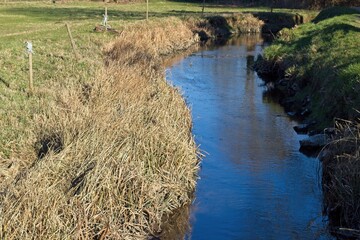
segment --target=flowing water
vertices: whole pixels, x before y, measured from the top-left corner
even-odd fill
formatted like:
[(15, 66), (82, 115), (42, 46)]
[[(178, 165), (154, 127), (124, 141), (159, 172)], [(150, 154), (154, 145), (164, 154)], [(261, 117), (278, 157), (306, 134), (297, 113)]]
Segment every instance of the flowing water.
[(266, 45), (260, 36), (251, 35), (229, 40), (228, 44), (218, 47), (206, 48), (172, 64), (167, 70), (167, 77), (171, 83), (180, 88), (187, 102), (192, 110), (195, 140), (207, 157), (202, 160), (200, 175), (196, 192), (196, 199), (192, 207), (191, 231), (186, 238), (192, 239), (330, 239), (321, 212), (321, 188), (319, 184), (319, 161), (301, 154), (298, 150), (300, 137), (291, 129), (296, 123), (288, 118), (281, 107), (267, 96), (261, 81), (251, 67), (257, 55), (261, 53)]

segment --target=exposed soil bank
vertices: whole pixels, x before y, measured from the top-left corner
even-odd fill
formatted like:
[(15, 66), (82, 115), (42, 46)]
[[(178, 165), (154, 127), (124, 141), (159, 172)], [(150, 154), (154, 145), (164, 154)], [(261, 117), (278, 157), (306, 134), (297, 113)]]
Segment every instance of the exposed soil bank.
[(228, 37), (233, 34), (250, 33), (264, 33), (275, 34), (284, 28), (291, 28), (299, 24), (302, 24), (310, 20), (309, 15), (301, 15), (297, 13), (292, 14), (288, 13), (255, 12), (257, 13), (225, 14), (217, 16), (210, 16), (202, 18), (190, 18), (185, 20), (190, 24), (189, 26), (194, 32), (198, 34), (201, 40), (207, 40), (211, 38), (215, 39)]
[[(257, 61), (256, 68), (258, 74), (262, 76), (272, 91), (280, 95), (280, 102), (289, 114), (304, 120), (306, 127), (301, 127), (296, 130), (314, 134), (320, 133), (330, 142), (320, 156), (323, 161), (323, 171), (324, 211), (329, 215), (331, 225), (336, 233), (349, 237), (353, 234), (358, 238), (360, 226), (360, 191), (360, 181), (359, 148), (357, 144), (360, 114), (358, 110), (360, 106), (360, 55), (359, 24), (358, 20), (359, 14), (355, 9), (345, 8), (331, 8), (321, 12), (312, 22), (291, 30), (284, 30), (280, 32), (279, 37), (272, 46), (265, 50), (264, 58)], [(353, 121), (334, 125), (336, 128), (329, 128), (337, 117)], [(352, 228), (343, 233), (338, 229), (345, 228)], [(322, 142), (318, 147), (326, 145), (324, 141), (317, 136)]]
[(292, 14), (288, 13), (272, 12), (274, 13), (268, 12), (260, 12), (252, 14), (256, 17), (264, 22), (264, 24), (261, 30), (262, 33), (269, 33), (276, 34), (281, 30), (285, 28), (291, 28), (297, 25), (299, 25), (304, 23), (309, 22), (311, 17), (307, 15), (303, 15), (296, 13)]

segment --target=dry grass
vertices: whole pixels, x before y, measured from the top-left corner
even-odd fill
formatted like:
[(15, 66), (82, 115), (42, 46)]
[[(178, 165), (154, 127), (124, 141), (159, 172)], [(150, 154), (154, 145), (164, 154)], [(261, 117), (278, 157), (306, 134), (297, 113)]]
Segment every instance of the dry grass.
[[(168, 18), (166, 23), (162, 20), (153, 21), (151, 30), (146, 24), (137, 23), (129, 24), (121, 33), (119, 38), (106, 49), (109, 62), (113, 61), (121, 65), (131, 65), (135, 64), (146, 65), (150, 67), (158, 64), (159, 57), (162, 56), (172, 54), (178, 51), (187, 49), (198, 40), (187, 26), (181, 21), (176, 18)], [(168, 27), (164, 28), (164, 24), (168, 24)]]
[(161, 231), (161, 221), (163, 217), (191, 201), (191, 192), (195, 189), (198, 167), (197, 149), (191, 134), (192, 125), (189, 110), (177, 90), (169, 87), (164, 78), (164, 72), (160, 64), (161, 56), (190, 46), (196, 40), (190, 30), (180, 20), (172, 19), (136, 23), (125, 28), (115, 42), (106, 48), (107, 57), (106, 66), (98, 72), (96, 78), (84, 85), (78, 82), (64, 86), (61, 91), (54, 91), (54, 101), (44, 102), (43, 112), (33, 115), (36, 126), (34, 132), (38, 143), (37, 150), (42, 151), (44, 155), (18, 174), (14, 181), (7, 185), (1, 196), (0, 209), (0, 239), (105, 239), (143, 239), (150, 235), (158, 235)]
[(186, 22), (189, 28), (193, 30), (193, 32), (198, 33), (201, 39), (205, 39), (217, 37), (226, 37), (232, 34), (251, 33), (260, 33), (264, 24), (263, 21), (255, 17), (251, 14), (241, 13), (233, 13), (231, 14), (225, 14), (213, 16), (209, 16), (204, 18), (194, 17), (190, 17), (186, 18)]
[(260, 33), (264, 24), (264, 22), (258, 18), (256, 16), (255, 18), (253, 14), (233, 14), (227, 17), (229, 19), (228, 21), (231, 28), (233, 28), (236, 33)]
[(329, 216), (331, 225), (337, 232), (339, 228), (350, 228), (358, 231), (351, 231), (359, 235), (356, 237), (360, 237), (359, 230), (360, 230), (360, 145), (359, 141), (360, 137), (360, 124), (348, 121), (340, 120), (336, 122), (336, 132), (334, 140), (331, 144), (324, 149), (321, 158), (323, 162), (323, 172), (322, 179), (324, 194), (324, 204), (325, 210)]

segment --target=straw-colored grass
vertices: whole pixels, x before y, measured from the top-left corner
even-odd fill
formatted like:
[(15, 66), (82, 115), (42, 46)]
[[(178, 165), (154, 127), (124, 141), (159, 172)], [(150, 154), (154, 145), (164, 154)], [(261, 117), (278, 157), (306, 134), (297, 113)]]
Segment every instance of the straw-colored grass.
[[(196, 183), (198, 167), (197, 149), (191, 134), (192, 125), (189, 110), (177, 90), (170, 87), (165, 81), (163, 69), (160, 64), (161, 56), (190, 46), (196, 40), (190, 30), (179, 19), (171, 19), (137, 23), (125, 28), (115, 42), (106, 48), (106, 66), (97, 73), (97, 77), (86, 85), (78, 83), (70, 84), (56, 94), (56, 101), (44, 102), (44, 110), (35, 116), (38, 151), (42, 151), (41, 157), (20, 173), (1, 195), (0, 210), (0, 239), (106, 239), (144, 239), (148, 236), (157, 235), (161, 232), (161, 223), (163, 218), (176, 209), (189, 203)], [(46, 143), (50, 150), (46, 152)]]
[(323, 170), (322, 179), (324, 195), (324, 209), (329, 216), (330, 221), (335, 233), (341, 233), (341, 228), (350, 228), (346, 230), (356, 237), (360, 237), (360, 145), (359, 141), (360, 137), (360, 124), (353, 122), (341, 120), (336, 122), (336, 133), (333, 141), (323, 151), (321, 159), (323, 163)]

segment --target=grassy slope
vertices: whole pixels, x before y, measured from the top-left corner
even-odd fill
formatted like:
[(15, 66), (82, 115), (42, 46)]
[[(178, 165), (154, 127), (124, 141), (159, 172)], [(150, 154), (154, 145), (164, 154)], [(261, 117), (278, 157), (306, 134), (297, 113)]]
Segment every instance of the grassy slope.
[(292, 81), (291, 84), (296, 83), (304, 90), (298, 92), (294, 98), (300, 101), (307, 95), (310, 95), (312, 99), (312, 108), (313, 112), (312, 117), (323, 123), (322, 127), (329, 126), (334, 117), (353, 119), (360, 115), (355, 110), (359, 110), (360, 104), (359, 90), (360, 84), (360, 37), (359, 39), (360, 25), (359, 12), (353, 9), (339, 8), (332, 8), (324, 11), (310, 23), (300, 26), (294, 30), (283, 31), (282, 36), (270, 47), (265, 50), (265, 59), (275, 62), (280, 62), (285, 72), (285, 76)]

